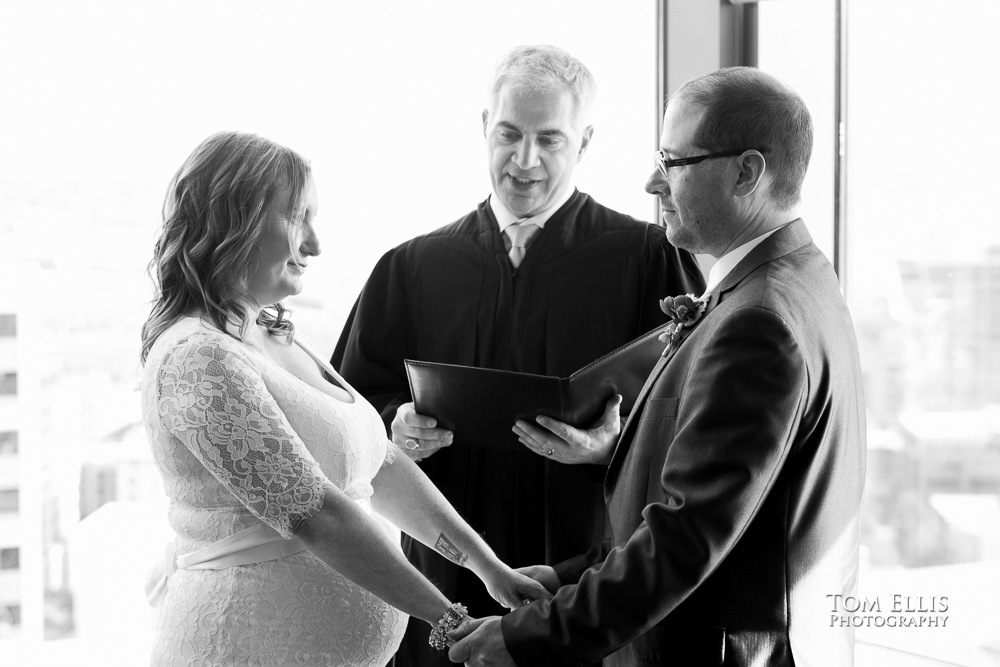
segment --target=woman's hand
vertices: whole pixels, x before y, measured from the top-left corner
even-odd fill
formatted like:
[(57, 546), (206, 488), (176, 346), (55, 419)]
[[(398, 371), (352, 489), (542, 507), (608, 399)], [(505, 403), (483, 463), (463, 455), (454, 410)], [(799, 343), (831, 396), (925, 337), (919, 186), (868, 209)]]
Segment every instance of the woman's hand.
[(554, 595), (560, 587), (560, 581), (555, 569), (550, 566), (544, 565), (535, 565), (517, 568), (516, 572), (523, 574), (542, 584), (548, 591)]
[[(458, 626), (452, 630), (446, 633), (447, 645), (449, 649), (459, 640), (471, 632), (471, 630), (481, 624), (481, 621), (473, 617), (466, 615)], [(458, 635), (456, 639), (449, 636), (453, 633)]]
[(484, 575), (480, 575), (490, 595), (500, 604), (509, 609), (516, 609), (535, 600), (551, 599), (554, 595), (537, 581), (502, 564)]
[[(471, 632), (471, 629), (477, 627), (482, 622), (466, 614), (452, 629), (445, 632), (444, 637), (447, 648), (451, 647), (460, 639)], [(430, 623), (432, 634), (439, 624), (434, 623)], [(457, 635), (457, 638), (450, 637), (453, 633)]]

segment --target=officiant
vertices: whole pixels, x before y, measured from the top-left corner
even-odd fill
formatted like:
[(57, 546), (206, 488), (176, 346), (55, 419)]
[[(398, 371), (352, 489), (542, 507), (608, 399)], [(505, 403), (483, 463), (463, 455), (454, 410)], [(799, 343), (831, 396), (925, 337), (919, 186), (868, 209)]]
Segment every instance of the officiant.
[[(563, 465), (530, 452), (453, 443), (453, 434), (414, 410), (403, 363), (405, 358), (559, 376), (565, 376), (666, 321), (658, 300), (667, 295), (703, 292), (704, 280), (692, 255), (669, 244), (663, 229), (609, 209), (573, 186), (573, 170), (585, 155), (593, 135), (590, 113), (596, 87), (587, 66), (561, 49), (547, 46), (518, 46), (499, 60), (482, 120), (493, 192), (465, 217), (389, 250), (375, 266), (349, 317), (332, 358), (333, 366), (377, 407), (392, 438), (426, 473), (467, 521), (482, 534), (501, 559), (514, 566), (554, 563), (585, 550), (605, 536), (605, 513), (600, 476), (589, 475), (584, 466)], [(464, 600), (475, 617), (502, 612), (470, 572), (440, 565), (445, 561), (424, 546), (403, 538), (407, 557), (450, 598)], [(426, 629), (411, 624), (395, 665), (449, 665), (448, 660), (427, 648)], [(439, 187), (438, 175), (425, 175)]]

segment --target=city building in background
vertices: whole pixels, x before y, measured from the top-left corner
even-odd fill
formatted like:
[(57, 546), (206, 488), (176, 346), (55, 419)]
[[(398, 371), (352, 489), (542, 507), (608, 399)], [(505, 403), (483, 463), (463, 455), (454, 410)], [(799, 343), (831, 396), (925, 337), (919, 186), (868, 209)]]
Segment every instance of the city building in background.
[[(29, 298), (3, 290), (0, 294), (0, 639), (16, 637), (34, 641), (45, 636), (44, 611), (45, 590), (42, 565), (44, 548), (41, 502), (43, 498), (39, 433), (41, 419), (40, 390), (39, 306)], [(0, 284), (9, 285), (17, 281), (38, 280), (42, 272), (36, 263), (13, 261), (0, 266)]]

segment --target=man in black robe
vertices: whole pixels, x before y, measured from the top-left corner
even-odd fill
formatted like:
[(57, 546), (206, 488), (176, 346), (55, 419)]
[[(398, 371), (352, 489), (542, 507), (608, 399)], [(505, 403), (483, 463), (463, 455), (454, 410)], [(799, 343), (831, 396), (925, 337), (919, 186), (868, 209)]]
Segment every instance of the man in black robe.
[[(388, 251), (374, 268), (347, 322), (332, 359), (333, 366), (379, 410), (395, 443), (416, 460), (465, 519), (483, 534), (502, 560), (514, 567), (557, 562), (585, 550), (605, 536), (605, 511), (600, 477), (580, 466), (563, 465), (524, 451), (452, 443), (452, 434), (413, 410), (403, 359), (409, 359), (510, 370), (563, 377), (667, 321), (658, 300), (669, 295), (703, 292), (704, 280), (693, 256), (670, 245), (662, 229), (608, 209), (572, 186), (572, 172), (588, 147), (593, 129), (586, 121), (594, 91), (593, 77), (582, 63), (558, 48), (517, 46), (498, 63), (489, 108), (482, 113), (494, 193), (467, 216)], [(475, 576), (405, 536), (406, 556), (453, 600), (465, 603), (474, 617), (501, 612)], [(412, 622), (395, 661), (397, 666), (451, 664), (427, 645), (428, 627)]]

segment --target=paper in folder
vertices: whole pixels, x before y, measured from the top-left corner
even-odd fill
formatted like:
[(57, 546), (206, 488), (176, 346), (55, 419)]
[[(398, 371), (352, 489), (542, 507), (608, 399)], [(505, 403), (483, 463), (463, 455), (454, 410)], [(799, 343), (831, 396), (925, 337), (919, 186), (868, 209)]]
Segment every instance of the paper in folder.
[(657, 339), (661, 329), (656, 329), (607, 354), (565, 378), (441, 363), (405, 360), (409, 384), (417, 413), (436, 418), (438, 426), (453, 431), (456, 444), (470, 444), (514, 448), (523, 448), (511, 430), (516, 420), (523, 419), (533, 423), (536, 415), (546, 415), (574, 426), (588, 428), (599, 419), (609, 398), (617, 393), (623, 395), (622, 414), (630, 412), (641, 389), (666, 345)]

